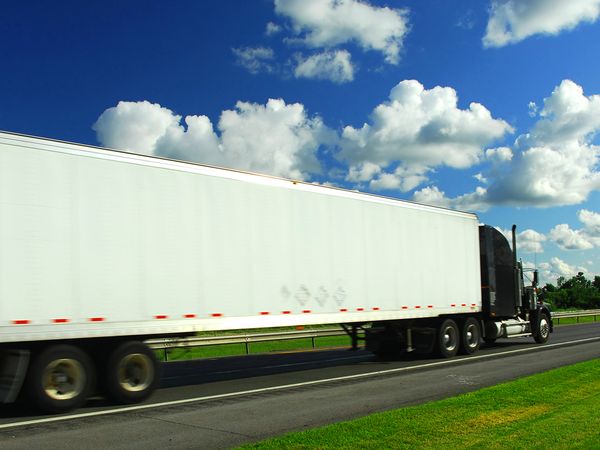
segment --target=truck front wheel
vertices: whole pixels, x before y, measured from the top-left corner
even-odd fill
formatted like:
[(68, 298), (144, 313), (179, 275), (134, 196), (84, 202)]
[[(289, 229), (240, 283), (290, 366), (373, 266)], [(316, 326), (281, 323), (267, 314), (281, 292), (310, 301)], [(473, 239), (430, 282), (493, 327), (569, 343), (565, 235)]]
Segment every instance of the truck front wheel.
[(437, 338), (437, 343), (438, 353), (445, 358), (451, 357), (456, 355), (459, 349), (460, 335), (458, 327), (455, 321), (451, 319), (445, 319), (442, 323), (438, 331)]
[(536, 343), (544, 343), (548, 341), (550, 332), (550, 322), (546, 313), (540, 313), (535, 328), (533, 335), (534, 339)]
[(114, 403), (127, 404), (141, 402), (150, 396), (157, 387), (160, 376), (160, 366), (152, 350), (142, 342), (130, 341), (122, 344), (111, 354), (108, 360), (103, 378), (104, 395)]
[(25, 382), (25, 393), (34, 406), (45, 413), (58, 413), (65, 412), (83, 405), (87, 399), (93, 386), (93, 364), (87, 354), (77, 347), (70, 345), (53, 345), (42, 350), (34, 355)]

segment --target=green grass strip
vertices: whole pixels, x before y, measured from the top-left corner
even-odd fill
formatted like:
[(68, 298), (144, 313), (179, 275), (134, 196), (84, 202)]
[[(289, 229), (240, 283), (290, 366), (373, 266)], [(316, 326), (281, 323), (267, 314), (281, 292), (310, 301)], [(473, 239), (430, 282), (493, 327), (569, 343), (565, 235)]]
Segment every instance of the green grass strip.
[(411, 449), (548, 449), (596, 449), (600, 448), (600, 359), (558, 369), (440, 401), (371, 415), (355, 420), (292, 434), (242, 447), (257, 449), (377, 449), (388, 448)]

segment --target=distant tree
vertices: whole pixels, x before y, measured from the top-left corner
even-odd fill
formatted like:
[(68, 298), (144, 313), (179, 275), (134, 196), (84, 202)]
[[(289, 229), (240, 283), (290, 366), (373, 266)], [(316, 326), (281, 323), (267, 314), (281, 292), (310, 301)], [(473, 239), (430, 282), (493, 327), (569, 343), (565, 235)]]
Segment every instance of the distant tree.
[(593, 282), (585, 278), (584, 272), (580, 272), (568, 280), (563, 277), (557, 279), (557, 287), (551, 284), (546, 284), (544, 289), (545, 293), (545, 301), (549, 303), (554, 307), (560, 309), (589, 309), (600, 308), (600, 277), (596, 276)]

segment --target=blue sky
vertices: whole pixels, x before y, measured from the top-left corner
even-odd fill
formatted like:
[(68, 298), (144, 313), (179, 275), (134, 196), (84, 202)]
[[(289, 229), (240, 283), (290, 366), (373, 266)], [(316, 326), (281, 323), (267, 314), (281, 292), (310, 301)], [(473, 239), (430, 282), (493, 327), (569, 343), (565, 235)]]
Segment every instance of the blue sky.
[(0, 26), (0, 129), (278, 175), (477, 212), (482, 222), (504, 229), (518, 223), (523, 260), (537, 264), (547, 281), (577, 273), (600, 274), (600, 56), (600, 0), (404, 0), (376, 1), (340, 0), (66, 1), (52, 2), (26, 0), (2, 3)]

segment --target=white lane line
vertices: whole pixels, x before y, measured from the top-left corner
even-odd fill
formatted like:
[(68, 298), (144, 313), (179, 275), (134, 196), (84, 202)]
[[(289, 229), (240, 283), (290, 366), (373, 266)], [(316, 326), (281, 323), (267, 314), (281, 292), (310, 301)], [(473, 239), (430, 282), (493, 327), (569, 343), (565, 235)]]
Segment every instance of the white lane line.
[(382, 370), (364, 373), (283, 385), (248, 390), (216, 395), (169, 401), (157, 403), (124, 407), (107, 410), (36, 419), (4, 424), (0, 424), (0, 429), (4, 429), (51, 423), (77, 419), (140, 411), (157, 408), (181, 405), (198, 402), (223, 399), (240, 396), (277, 391), (341, 381), (355, 380), (416, 370), (456, 364), (465, 361), (475, 361), (543, 350), (578, 344), (600, 341), (600, 337), (594, 337), (560, 343), (551, 344), (483, 355), (473, 355), (460, 358), (456, 358), (413, 366)]

